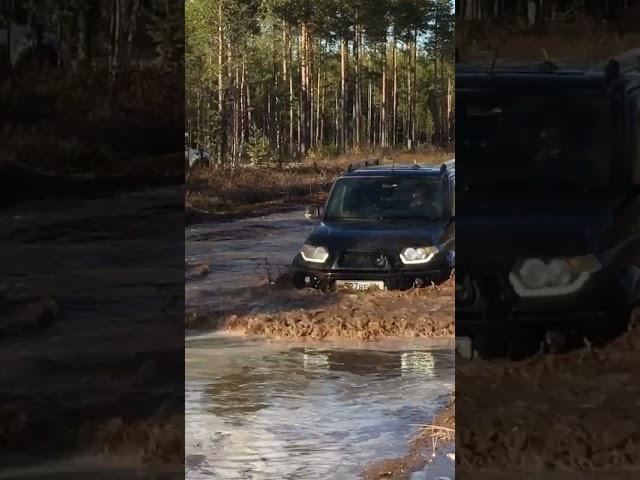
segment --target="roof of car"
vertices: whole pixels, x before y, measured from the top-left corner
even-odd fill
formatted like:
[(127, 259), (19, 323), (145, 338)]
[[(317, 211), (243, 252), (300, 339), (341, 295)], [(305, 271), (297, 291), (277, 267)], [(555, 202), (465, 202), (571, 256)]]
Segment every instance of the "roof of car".
[(603, 70), (581, 66), (558, 65), (548, 64), (502, 64), (490, 65), (479, 63), (473, 64), (456, 65), (456, 89), (493, 88), (516, 88), (520, 87), (533, 88), (539, 87), (543, 89), (554, 88), (580, 89), (585, 90), (606, 91), (606, 78)]
[[(573, 91), (582, 91), (605, 92), (608, 86), (608, 75), (607, 70), (610, 66), (607, 62), (600, 64), (566, 63), (547, 60), (540, 62), (529, 62), (515, 61), (507, 59), (494, 59), (465, 62), (456, 64), (456, 89), (515, 88), (569, 89)], [(626, 52), (615, 58), (621, 61), (621, 77), (633, 83), (637, 82), (640, 71), (640, 49)]]
[[(368, 177), (387, 176), (391, 177), (396, 176), (442, 176), (441, 165), (413, 165), (397, 164), (395, 165), (381, 165), (357, 167), (344, 173), (342, 177)], [(453, 167), (447, 167), (451, 170)]]

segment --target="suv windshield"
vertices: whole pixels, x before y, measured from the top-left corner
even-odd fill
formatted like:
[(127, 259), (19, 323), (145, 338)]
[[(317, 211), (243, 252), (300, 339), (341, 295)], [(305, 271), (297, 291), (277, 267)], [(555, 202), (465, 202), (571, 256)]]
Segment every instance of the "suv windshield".
[(325, 219), (433, 219), (442, 217), (444, 207), (443, 180), (439, 177), (415, 176), (411, 177), (360, 177), (342, 178), (337, 180), (328, 203)]
[(610, 185), (613, 135), (611, 105), (607, 97), (592, 95), (573, 95), (569, 93), (510, 93), (499, 95), (491, 92), (459, 93), (456, 106), (458, 138), (456, 144), (458, 163), (463, 162), (464, 184), (491, 186), (557, 186), (603, 188)]

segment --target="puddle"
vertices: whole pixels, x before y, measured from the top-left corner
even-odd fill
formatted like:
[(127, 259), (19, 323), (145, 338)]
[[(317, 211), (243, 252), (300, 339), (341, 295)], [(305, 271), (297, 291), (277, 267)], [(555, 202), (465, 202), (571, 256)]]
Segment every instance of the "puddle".
[(223, 294), (264, 284), (268, 280), (267, 269), (275, 275), (289, 267), (294, 257), (315, 224), (304, 218), (304, 210), (275, 214), (262, 217), (242, 219), (230, 222), (196, 225), (185, 229), (185, 262), (189, 265), (208, 265), (208, 275), (188, 279), (185, 288), (187, 305), (195, 305), (212, 302), (211, 297), (216, 294)]
[[(409, 439), (445, 405), (454, 382), (454, 359), (451, 347), (426, 340), (391, 340), (356, 346), (347, 342), (294, 344), (210, 334), (205, 336), (189, 336), (186, 345), (186, 477), (190, 479), (220, 478), (229, 479), (356, 479), (366, 466), (377, 460), (402, 456), (407, 452)], [(416, 478), (433, 479), (444, 476), (453, 477), (453, 463), (437, 457), (433, 472), (428, 468)]]

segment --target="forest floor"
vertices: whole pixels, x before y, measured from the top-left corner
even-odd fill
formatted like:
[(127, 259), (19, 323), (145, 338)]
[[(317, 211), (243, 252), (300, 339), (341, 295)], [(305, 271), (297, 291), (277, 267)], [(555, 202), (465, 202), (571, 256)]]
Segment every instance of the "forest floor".
[(110, 85), (104, 72), (77, 72), (71, 76), (60, 70), (50, 69), (40, 73), (34, 72), (17, 78), (12, 89), (4, 89), (0, 95), (0, 140), (2, 147), (0, 154), (0, 174), (8, 186), (36, 182), (38, 188), (90, 190), (97, 186), (88, 182), (88, 177), (109, 178), (99, 187), (144, 186), (146, 178), (170, 177), (170, 182), (154, 181), (155, 184), (182, 184), (184, 177), (184, 162), (182, 150), (182, 111), (184, 107), (181, 94), (176, 93), (175, 77), (159, 76), (152, 70), (123, 71), (115, 83)]
[(187, 224), (268, 214), (291, 209), (307, 203), (323, 203), (334, 181), (350, 163), (367, 159), (378, 158), (381, 162), (390, 163), (395, 160), (398, 164), (406, 163), (439, 164), (454, 157), (453, 149), (425, 148), (414, 152), (402, 151), (389, 151), (355, 152), (336, 157), (316, 158), (310, 157), (301, 162), (280, 168), (272, 167), (243, 168), (233, 169), (217, 167), (211, 168), (199, 168), (189, 171), (186, 178), (187, 189), (186, 200)]
[(535, 61), (544, 61), (543, 48), (551, 61), (603, 62), (615, 55), (640, 46), (640, 33), (632, 33), (622, 34), (596, 25), (584, 24), (573, 24), (559, 25), (542, 30), (519, 31), (511, 26), (496, 26), (481, 22), (462, 22), (456, 21), (456, 48), (462, 61), (485, 59), (493, 58), (495, 51), (498, 58), (504, 58)]

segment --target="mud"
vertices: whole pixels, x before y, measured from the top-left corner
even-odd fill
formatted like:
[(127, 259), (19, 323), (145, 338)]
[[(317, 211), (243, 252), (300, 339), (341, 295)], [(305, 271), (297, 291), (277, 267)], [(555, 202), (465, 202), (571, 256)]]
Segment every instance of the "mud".
[(192, 226), (185, 230), (186, 282), (185, 288), (187, 311), (184, 324), (187, 329), (204, 330), (220, 330), (239, 335), (261, 335), (279, 339), (308, 339), (343, 338), (357, 340), (372, 340), (388, 337), (454, 337), (454, 279), (440, 285), (406, 292), (322, 293), (312, 289), (296, 290), (289, 281), (288, 270), (292, 260), (315, 223), (304, 218), (304, 208), (299, 205), (297, 210), (289, 213), (244, 219), (222, 224), (216, 223)]
[(526, 467), (536, 469), (570, 469), (604, 471), (615, 469), (637, 469), (640, 465), (640, 417), (638, 413), (640, 393), (640, 332), (637, 313), (628, 332), (602, 348), (596, 349), (586, 347), (568, 353), (539, 355), (522, 362), (456, 361), (456, 387), (459, 406), (457, 423), (464, 426), (457, 439), (456, 455), (459, 472), (475, 472), (487, 469), (507, 470)]
[(405, 292), (384, 291), (353, 294), (345, 293), (322, 293), (309, 290), (299, 291), (277, 285), (248, 289), (238, 296), (235, 304), (230, 302), (227, 307), (214, 311), (207, 309), (195, 309), (188, 312), (185, 318), (186, 328), (220, 330), (239, 335), (264, 335), (278, 339), (312, 339), (347, 338), (357, 340), (372, 340), (387, 337), (453, 337), (455, 333), (453, 313), (454, 303), (453, 292), (454, 284), (451, 280), (442, 285)]
[(173, 188), (93, 199), (81, 202), (69, 201), (19, 203), (0, 212), (0, 361), (5, 368), (0, 369), (0, 464), (14, 477), (29, 477), (28, 469), (38, 467), (34, 459), (52, 459), (64, 479), (76, 474), (61, 462), (79, 456), (92, 457), (92, 471), (99, 471), (101, 462), (125, 461), (137, 465), (181, 465), (183, 457), (184, 366), (183, 349), (184, 276), (181, 245), (183, 220), (181, 188)]

